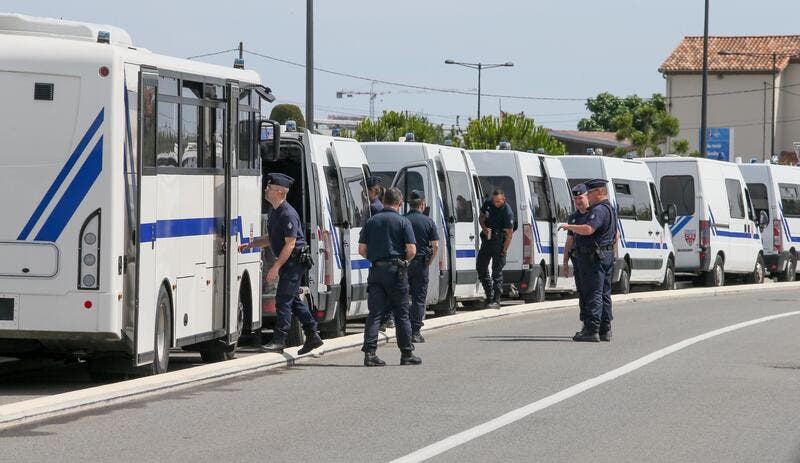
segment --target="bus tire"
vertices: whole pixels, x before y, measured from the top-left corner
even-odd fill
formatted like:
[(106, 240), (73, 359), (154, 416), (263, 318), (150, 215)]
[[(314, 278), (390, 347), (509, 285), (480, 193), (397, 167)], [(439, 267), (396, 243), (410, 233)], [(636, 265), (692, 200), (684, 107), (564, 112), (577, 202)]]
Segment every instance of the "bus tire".
[(747, 275), (747, 283), (754, 284), (760, 284), (764, 283), (765, 275), (765, 269), (763, 257), (760, 253), (757, 258), (756, 262), (754, 266), (753, 272)]
[(721, 256), (717, 255), (715, 259), (714, 265), (711, 271), (705, 273), (703, 277), (704, 281), (704, 285), (707, 287), (719, 287), (724, 286), (725, 282), (724, 263)]
[(172, 309), (170, 299), (165, 288), (162, 286), (159, 292), (157, 303), (155, 318), (154, 343), (154, 357), (150, 369), (149, 374), (159, 374), (164, 373), (168, 370), (169, 362), (169, 353), (171, 345), (171, 317)]
[(666, 268), (663, 282), (661, 286), (662, 290), (676, 290), (676, 280), (673, 261), (669, 260)]
[(540, 274), (536, 279), (534, 290), (530, 293), (523, 295), (523, 301), (526, 303), (532, 303), (541, 302), (545, 301), (546, 296), (545, 289), (545, 284), (544, 279)]
[(446, 298), (442, 301), (433, 306), (434, 313), (437, 315), (442, 316), (452, 315), (456, 313), (457, 309), (457, 304), (452, 289), (449, 289)]
[(614, 286), (613, 290), (614, 294), (629, 294), (631, 289), (630, 280), (630, 271), (626, 264), (622, 269), (619, 280)]
[(789, 258), (785, 270), (779, 274), (778, 279), (783, 282), (791, 282), (796, 280), (797, 261), (795, 255), (792, 253)]

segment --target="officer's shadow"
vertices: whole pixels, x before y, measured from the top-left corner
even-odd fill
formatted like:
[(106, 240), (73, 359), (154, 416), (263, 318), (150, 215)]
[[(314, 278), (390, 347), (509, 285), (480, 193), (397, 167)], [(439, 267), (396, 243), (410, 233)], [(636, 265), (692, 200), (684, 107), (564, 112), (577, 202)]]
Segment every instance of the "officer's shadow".
[(519, 335), (517, 336), (474, 336), (470, 339), (476, 339), (482, 342), (573, 342), (573, 338), (570, 336), (529, 336)]

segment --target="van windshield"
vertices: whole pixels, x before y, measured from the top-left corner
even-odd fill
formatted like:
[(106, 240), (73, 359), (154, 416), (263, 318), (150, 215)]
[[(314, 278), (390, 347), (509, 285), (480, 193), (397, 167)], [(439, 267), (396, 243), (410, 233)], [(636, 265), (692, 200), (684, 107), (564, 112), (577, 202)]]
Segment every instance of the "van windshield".
[(677, 209), (677, 216), (683, 216), (695, 214), (695, 189), (693, 177), (688, 175), (679, 175), (677, 176), (665, 176), (660, 179), (660, 188), (661, 200), (664, 210), (670, 204), (674, 204)]

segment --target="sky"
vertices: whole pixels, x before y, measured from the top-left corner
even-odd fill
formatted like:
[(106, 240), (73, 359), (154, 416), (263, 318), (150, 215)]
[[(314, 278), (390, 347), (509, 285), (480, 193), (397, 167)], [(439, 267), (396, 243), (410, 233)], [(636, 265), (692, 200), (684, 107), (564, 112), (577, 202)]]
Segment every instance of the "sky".
[[(618, 95), (665, 93), (665, 81), (657, 69), (685, 35), (703, 35), (703, 0), (574, 0), (570, 1), (510, 0), (479, 1), (475, 0), (315, 0), (314, 57), (317, 68), (363, 77), (359, 79), (315, 72), (315, 118), (326, 118), (331, 114), (366, 116), (369, 112), (369, 95), (336, 98), (337, 90), (369, 92), (372, 79), (430, 88), (476, 93), (478, 71), (444, 63), (446, 59), (468, 62), (496, 63), (513, 62), (515, 66), (483, 70), (481, 113), (523, 112), (548, 128), (575, 129), (579, 119), (588, 116), (584, 100), (605, 91)], [(0, 11), (115, 25), (128, 31), (135, 45), (166, 55), (187, 57), (236, 48), (241, 40), (247, 51), (301, 64), (305, 62), (306, 0), (239, 0), (234, 2), (142, 0), (132, 3), (91, 0), (2, 0)], [(800, 0), (711, 0), (709, 28), (711, 35), (766, 35), (799, 34)], [(468, 119), (476, 117), (477, 95), (414, 89), (377, 82), (375, 108), (378, 115), (385, 110), (407, 111), (426, 115), (432, 122), (465, 127)], [(305, 71), (302, 67), (246, 53), (245, 66), (258, 72), (280, 102), (305, 106)], [(233, 65), (235, 51), (198, 59), (227, 66)]]

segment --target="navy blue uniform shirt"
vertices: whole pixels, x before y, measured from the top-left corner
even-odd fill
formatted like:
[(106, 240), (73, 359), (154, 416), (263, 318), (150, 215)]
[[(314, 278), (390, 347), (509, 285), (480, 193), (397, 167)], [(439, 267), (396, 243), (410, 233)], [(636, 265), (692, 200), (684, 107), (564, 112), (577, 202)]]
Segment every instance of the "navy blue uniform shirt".
[[(569, 215), (568, 220), (568, 224), (573, 225), (580, 225), (585, 224), (588, 217), (588, 211), (583, 213), (576, 209), (574, 212)], [(585, 237), (575, 233), (571, 230), (567, 230), (567, 236), (573, 236), (573, 249), (577, 250), (581, 244), (581, 240)]]
[(367, 245), (367, 259), (371, 262), (387, 260), (396, 258), (405, 259), (406, 253), (406, 244), (416, 244), (411, 222), (392, 209), (384, 209), (370, 218), (360, 232), (359, 243)]
[(416, 210), (413, 210), (404, 215), (411, 223), (416, 242), (417, 250), (417, 255), (422, 255), (426, 256), (430, 255), (432, 251), (430, 241), (438, 241), (439, 237), (435, 222), (431, 218)]
[(591, 226), (594, 231), (592, 235), (582, 237), (581, 242), (589, 246), (607, 246), (614, 243), (617, 229), (616, 224), (616, 213), (608, 200), (604, 200), (590, 207), (587, 215), (585, 224)]
[(382, 203), (377, 196), (370, 202), (370, 210), (371, 216), (373, 216), (384, 209), (384, 207)]
[(513, 229), (514, 218), (514, 214), (510, 205), (506, 202), (499, 208), (495, 207), (490, 198), (484, 202), (480, 211), (486, 218), (485, 223), (486, 227), (495, 230)]
[(268, 233), (270, 240), (270, 244), (276, 257), (279, 255), (285, 244), (285, 238), (295, 237), (297, 240), (295, 244), (295, 249), (306, 245), (300, 217), (296, 210), (289, 203), (284, 201), (278, 208), (274, 208), (270, 214), (268, 220)]

